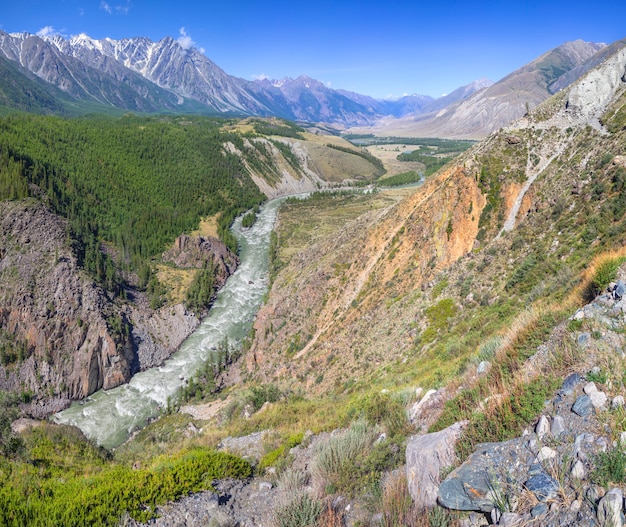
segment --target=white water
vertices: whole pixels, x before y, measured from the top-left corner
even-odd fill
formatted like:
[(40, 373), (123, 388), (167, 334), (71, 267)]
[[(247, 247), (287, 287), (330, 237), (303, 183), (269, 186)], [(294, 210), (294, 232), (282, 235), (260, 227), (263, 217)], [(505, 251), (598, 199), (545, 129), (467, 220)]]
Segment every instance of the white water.
[(235, 222), (233, 230), (239, 241), (241, 262), (237, 270), (227, 281), (219, 293), (207, 317), (198, 328), (162, 366), (136, 374), (129, 383), (107, 391), (101, 390), (52, 417), (55, 422), (74, 425), (81, 429), (87, 436), (106, 448), (114, 448), (126, 440), (132, 432), (145, 426), (150, 418), (157, 416), (185, 381), (196, 373), (220, 342), (227, 338), (230, 344), (238, 345), (248, 333), (268, 286), (268, 256), (269, 238), (282, 199), (270, 201), (262, 207), (253, 228), (241, 230), (241, 219)]

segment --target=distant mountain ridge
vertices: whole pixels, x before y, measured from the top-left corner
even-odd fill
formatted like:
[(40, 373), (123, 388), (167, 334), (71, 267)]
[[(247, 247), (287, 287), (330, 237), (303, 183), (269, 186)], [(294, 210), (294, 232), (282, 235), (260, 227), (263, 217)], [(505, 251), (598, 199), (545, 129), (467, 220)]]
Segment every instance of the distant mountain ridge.
[[(293, 120), (330, 123), (342, 126), (371, 125), (386, 114), (398, 117), (421, 111), (433, 102), (445, 100), (417, 94), (394, 100), (381, 100), (348, 91), (331, 89), (323, 83), (304, 75), (294, 79), (248, 81), (229, 75), (195, 48), (186, 49), (169, 36), (157, 42), (144, 37), (115, 40), (107, 38), (98, 41), (82, 33), (67, 39), (60, 36), (41, 37), (27, 33), (7, 33), (0, 30), (0, 55), (17, 63), (24, 69), (57, 88), (74, 100), (125, 110), (150, 113), (168, 111), (229, 115), (276, 116)], [(470, 85), (460, 90), (471, 94), (476, 88)], [(58, 92), (49, 91), (49, 96), (58, 96)]]
[(419, 113), (397, 119), (383, 118), (370, 131), (384, 135), (402, 135), (428, 137), (471, 138), (481, 138), (519, 118), (558, 91), (568, 86), (590, 69), (602, 61), (608, 55), (602, 52), (607, 48), (606, 44), (577, 40), (572, 42), (568, 42), (551, 50), (511, 73), (492, 85), (476, 90), (469, 96), (439, 108), (435, 105)]
[[(553, 93), (568, 85), (601, 60), (605, 45), (580, 40), (566, 43), (548, 52), (494, 84), (486, 79), (480, 79), (439, 98), (416, 94), (393, 100), (383, 100), (343, 90), (336, 90), (305, 75), (277, 80), (266, 79), (251, 81), (229, 75), (196, 48), (185, 48), (169, 36), (156, 42), (144, 37), (96, 40), (84, 34), (64, 38), (60, 36), (38, 36), (27, 33), (7, 33), (0, 30), (0, 55), (22, 67), (10, 69), (10, 80), (0, 81), (1, 102), (6, 107), (35, 109), (40, 104), (40, 113), (63, 113), (58, 106), (73, 107), (75, 112), (88, 105), (113, 111), (131, 111), (145, 113), (171, 112), (229, 116), (274, 116), (297, 121), (328, 123), (343, 128), (360, 128), (381, 134), (447, 137), (482, 137), (522, 116)], [(36, 103), (28, 104), (16, 88), (33, 82), (32, 73), (50, 86), (38, 84)], [(52, 102), (64, 98), (62, 105)]]

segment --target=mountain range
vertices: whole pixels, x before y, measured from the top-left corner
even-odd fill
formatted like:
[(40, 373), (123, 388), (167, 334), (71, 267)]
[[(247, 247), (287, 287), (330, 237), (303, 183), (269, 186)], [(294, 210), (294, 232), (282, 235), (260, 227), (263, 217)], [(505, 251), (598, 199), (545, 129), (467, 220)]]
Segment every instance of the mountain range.
[(251, 81), (229, 75), (196, 48), (186, 49), (169, 36), (157, 42), (144, 37), (115, 40), (108, 38), (97, 40), (83, 34), (66, 39), (60, 36), (41, 37), (27, 33), (7, 33), (0, 30), (0, 59), (0, 66), (4, 73), (0, 82), (0, 100), (4, 106), (44, 113), (83, 113), (91, 111), (158, 113), (169, 112), (232, 116), (275, 116), (297, 121), (329, 123), (342, 128), (358, 127), (379, 133), (449, 137), (482, 137), (519, 117), (558, 90), (568, 85), (601, 60), (606, 45), (581, 41), (569, 42), (550, 51), (495, 83), (485, 79), (478, 80), (437, 99), (424, 95), (408, 95), (395, 100), (383, 100), (352, 92), (332, 89), (321, 82), (306, 76), (276, 80), (266, 79)]

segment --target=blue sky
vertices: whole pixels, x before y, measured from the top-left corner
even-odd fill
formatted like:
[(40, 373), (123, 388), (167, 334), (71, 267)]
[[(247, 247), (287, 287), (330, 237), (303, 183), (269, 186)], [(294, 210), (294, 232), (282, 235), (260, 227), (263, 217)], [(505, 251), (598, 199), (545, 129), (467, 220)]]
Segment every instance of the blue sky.
[(0, 9), (0, 29), (8, 32), (57, 33), (66, 36), (85, 33), (97, 39), (143, 36), (156, 40), (169, 36), (203, 50), (206, 55), (229, 74), (248, 79), (264, 76), (271, 78), (294, 77), (305, 74), (324, 82), (333, 88), (344, 89), (380, 98), (413, 93), (440, 96), (481, 77), (497, 80), (543, 53), (567, 41), (579, 39), (608, 43), (626, 37), (626, 5), (624, 1), (507, 1), (465, 2), (444, 0), (430, 2), (385, 0), (303, 2), (298, 0), (235, 1), (83, 0), (21, 0), (8, 2)]

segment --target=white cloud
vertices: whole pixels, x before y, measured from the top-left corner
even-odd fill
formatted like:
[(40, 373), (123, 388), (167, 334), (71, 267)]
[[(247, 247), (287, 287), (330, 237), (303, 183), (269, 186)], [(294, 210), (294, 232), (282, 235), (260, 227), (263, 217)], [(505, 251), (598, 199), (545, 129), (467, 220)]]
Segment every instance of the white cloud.
[(264, 73), (260, 73), (262, 74), (254, 74), (251, 76), (253, 80), (267, 80), (270, 78)]
[(100, 4), (100, 9), (104, 11), (109, 14), (113, 14), (113, 13), (125, 15), (129, 13), (132, 4), (130, 0), (127, 0), (126, 5), (115, 5), (113, 6), (104, 0), (102, 0)]
[(178, 43), (183, 49), (188, 50), (195, 47), (202, 53), (205, 52), (204, 48), (197, 48), (196, 44), (186, 30), (184, 26), (179, 29), (180, 35), (177, 41)]
[(331, 88), (332, 86), (332, 81), (327, 81), (323, 83), (327, 86), (325, 87)]
[(41, 37), (48, 36), (56, 36), (61, 34), (56, 30), (55, 30), (53, 26), (45, 26), (35, 33), (37, 34), (36, 35)]
[(183, 49), (187, 50), (193, 47), (195, 43), (194, 42), (191, 37), (187, 33), (185, 27), (181, 27), (179, 31), (180, 35), (177, 41), (182, 48), (183, 46)]

